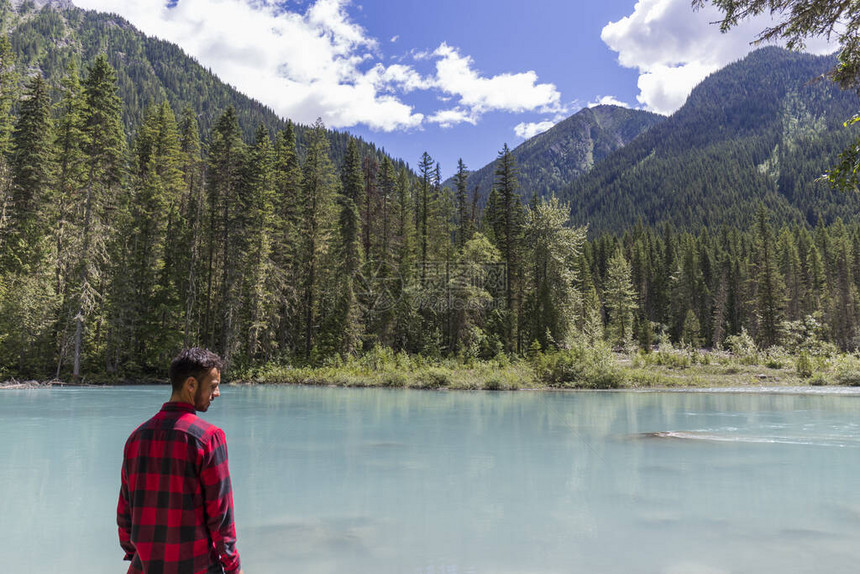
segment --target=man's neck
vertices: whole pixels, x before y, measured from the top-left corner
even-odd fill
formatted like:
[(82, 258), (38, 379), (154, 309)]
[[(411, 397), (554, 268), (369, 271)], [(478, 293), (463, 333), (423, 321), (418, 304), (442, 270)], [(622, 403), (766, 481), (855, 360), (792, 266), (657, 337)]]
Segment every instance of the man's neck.
[(181, 393), (173, 393), (170, 398), (168, 402), (174, 402), (187, 403), (192, 405), (194, 404), (193, 400)]

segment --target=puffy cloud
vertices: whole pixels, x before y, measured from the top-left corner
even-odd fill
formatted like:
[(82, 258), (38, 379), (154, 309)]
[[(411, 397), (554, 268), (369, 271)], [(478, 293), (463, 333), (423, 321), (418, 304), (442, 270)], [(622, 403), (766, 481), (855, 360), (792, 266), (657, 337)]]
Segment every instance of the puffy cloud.
[[(622, 66), (638, 69), (640, 74), (638, 101), (649, 110), (666, 114), (672, 113), (683, 104), (693, 87), (711, 73), (726, 65), (743, 57), (755, 47), (752, 43), (760, 32), (771, 23), (770, 16), (763, 15), (744, 21), (727, 33), (722, 33), (715, 22), (721, 20), (721, 12), (710, 4), (699, 10), (692, 10), (689, 0), (639, 0), (629, 16), (608, 24), (602, 30), (601, 38), (610, 48), (618, 53), (618, 60)], [(830, 53), (835, 47), (820, 39), (807, 45), (807, 50), (817, 53)]]
[(144, 32), (181, 45), (186, 52), (211, 69), (225, 82), (240, 87), (243, 92), (270, 105), (280, 114), (308, 124), (320, 116), (331, 127), (344, 127), (363, 123), (374, 129), (387, 130), (410, 128), (421, 124), (424, 116), (389, 93), (391, 85), (412, 86), (413, 80), (397, 66), (386, 68), (380, 64), (364, 72), (361, 65), (373, 58), (378, 45), (363, 28), (353, 23), (346, 12), (347, 0), (317, 0), (302, 14), (286, 11), (275, 2), (232, 0), (180, 0), (173, 6), (154, 7), (152, 0), (73, 0), (79, 7), (118, 13)]
[(638, 80), (638, 86), (640, 93), (637, 97), (638, 101), (645, 105), (647, 109), (658, 113), (669, 114), (681, 107), (694, 87), (710, 74), (721, 67), (707, 65), (696, 62), (693, 62), (678, 66), (655, 66), (641, 73)]
[[(483, 113), (496, 110), (519, 112), (557, 107), (560, 95), (552, 84), (539, 84), (534, 72), (483, 77), (474, 71), (472, 59), (443, 43), (436, 51), (409, 55), (412, 60), (435, 60), (435, 73), (425, 77), (404, 62), (385, 66), (379, 42), (351, 20), (347, 11), (350, 0), (312, 0), (303, 14), (289, 10), (285, 3), (272, 0), (180, 0), (168, 3), (149, 0), (72, 0), (78, 7), (116, 13), (126, 18), (145, 33), (179, 44), (187, 53), (212, 70), (226, 82), (272, 107), (279, 114), (308, 124), (320, 116), (327, 125), (337, 128), (363, 124), (373, 129), (389, 131), (420, 127), (426, 121), (449, 127), (462, 122), (475, 123)], [(455, 108), (422, 113), (403, 101), (403, 96), (417, 90), (430, 91), (457, 99)], [(397, 42), (396, 35), (386, 45)]]
[(628, 108), (632, 107), (628, 104), (611, 95), (605, 96), (597, 96), (594, 101), (588, 104), (588, 107), (594, 107), (602, 105), (611, 105)]
[(468, 123), (473, 125), (477, 124), (477, 117), (467, 109), (456, 108), (438, 111), (426, 119), (431, 123), (435, 123), (444, 128), (449, 128), (462, 123)]
[(473, 68), (473, 61), (470, 57), (461, 55), (457, 49), (442, 43), (431, 55), (437, 57), (435, 85), (443, 91), (460, 98), (460, 104), (479, 114), (491, 111), (521, 112), (534, 110), (553, 111), (559, 109), (560, 94), (553, 84), (538, 84), (537, 74), (533, 71), (515, 74), (501, 74), (490, 77), (482, 77)]
[(544, 121), (540, 122), (519, 123), (514, 129), (516, 135), (523, 139), (529, 139), (552, 128), (557, 122), (553, 121)]
[(404, 93), (408, 93), (415, 90), (426, 90), (432, 87), (432, 81), (423, 77), (411, 67), (399, 64), (395, 64), (387, 67), (381, 64), (377, 64), (366, 74), (366, 78), (376, 86), (380, 91), (393, 91), (397, 88)]

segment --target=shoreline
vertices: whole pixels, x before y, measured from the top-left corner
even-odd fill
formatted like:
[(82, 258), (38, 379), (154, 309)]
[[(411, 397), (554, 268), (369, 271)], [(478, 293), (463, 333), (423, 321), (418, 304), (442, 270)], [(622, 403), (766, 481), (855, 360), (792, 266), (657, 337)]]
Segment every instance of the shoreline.
[[(272, 363), (226, 371), (223, 382), (230, 385), (281, 385), (362, 388), (397, 388), (427, 390), (548, 391), (559, 390), (665, 390), (729, 389), (742, 390), (828, 387), (839, 388), (860, 388), (860, 356), (847, 354), (812, 357), (781, 352), (734, 354), (723, 351), (666, 348), (647, 353), (612, 352), (599, 348), (577, 347), (570, 350), (512, 358), (502, 353), (491, 359), (431, 358), (379, 349), (362, 356), (339, 359), (323, 366), (296, 366)], [(12, 378), (0, 382), (0, 389), (32, 389), (58, 386), (85, 387), (152, 385), (169, 385), (168, 381), (148, 375), (137, 378), (128, 375), (111, 379), (102, 373), (77, 382)]]
[[(780, 389), (845, 388), (860, 388), (828, 381), (830, 373), (822, 373), (817, 379), (801, 378), (791, 369), (772, 369), (761, 366), (748, 366), (740, 370), (737, 366), (699, 365), (684, 367), (614, 365), (607, 385), (584, 378), (550, 382), (543, 380), (527, 365), (517, 364), (502, 366), (482, 364), (449, 368), (443, 366), (421, 367), (406, 369), (387, 368), (379, 369), (351, 369), (340, 367), (300, 368), (282, 368), (255, 376), (243, 373), (225, 383), (232, 386), (305, 386), (339, 388), (382, 388), (424, 390), (493, 391), (559, 391), (582, 390), (654, 391), (715, 390), (729, 392), (776, 392)], [(87, 388), (106, 387), (127, 387), (147, 385), (169, 385), (169, 381), (150, 378), (115, 380), (86, 380), (76, 383), (59, 380), (20, 380), (15, 378), (0, 382), (0, 390), (25, 390), (61, 387)]]
[[(860, 394), (860, 387), (834, 385), (784, 384), (770, 385), (704, 386), (690, 385), (639, 387), (630, 386), (602, 389), (579, 387), (522, 387), (514, 389), (499, 390), (476, 387), (443, 387), (437, 388), (415, 387), (402, 387), (394, 388), (371, 384), (361, 385), (346, 385), (330, 383), (260, 382), (252, 381), (231, 381), (226, 386), (245, 387), (312, 387), (336, 389), (384, 389), (409, 391), (452, 392), (563, 393), (595, 392), (606, 393), (633, 392), (638, 393), (708, 393), (731, 394), (811, 394), (855, 396)], [(160, 383), (150, 382), (82, 383), (78, 384), (53, 381), (31, 381), (21, 382), (1, 381), (0, 392), (7, 390), (39, 390), (57, 388), (116, 388), (155, 385)], [(168, 386), (166, 382), (160, 386)]]
[(33, 380), (21, 381), (14, 379), (4, 381), (0, 381), (0, 390), (20, 390), (46, 388), (50, 388), (54, 386), (67, 386), (67, 383), (60, 381), (50, 380), (52, 381), (41, 381)]

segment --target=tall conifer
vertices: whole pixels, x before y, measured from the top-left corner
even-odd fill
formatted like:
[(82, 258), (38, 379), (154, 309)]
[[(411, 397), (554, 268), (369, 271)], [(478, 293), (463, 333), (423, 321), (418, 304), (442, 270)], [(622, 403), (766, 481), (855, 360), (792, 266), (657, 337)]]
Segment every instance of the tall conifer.
[(28, 81), (23, 99), (20, 106), (19, 118), (12, 137), (13, 154), (12, 159), (11, 200), (9, 206), (4, 256), (5, 267), (15, 272), (34, 272), (41, 263), (46, 247), (44, 243), (52, 224), (46, 210), (52, 203), (51, 191), (53, 160), (51, 105), (48, 86), (38, 73)]
[(509, 352), (519, 352), (523, 347), (519, 332), (521, 317), (520, 309), (522, 301), (521, 262), (521, 253), (524, 224), (524, 213), (518, 189), (518, 167), (506, 143), (496, 159), (494, 188), (497, 195), (493, 216), (493, 222), (496, 229), (495, 240), (507, 267), (507, 281), (505, 293), (506, 322), (505, 345)]
[(124, 138), (121, 121), (121, 103), (118, 93), (116, 74), (104, 54), (100, 54), (93, 63), (84, 81), (83, 138), (82, 150), (84, 154), (86, 170), (86, 188), (83, 200), (83, 221), (79, 230), (80, 244), (76, 259), (78, 272), (78, 280), (74, 291), (77, 307), (75, 318), (75, 340), (73, 376), (76, 380), (80, 377), (84, 350), (84, 334), (85, 324), (97, 308), (101, 296), (99, 292), (107, 278), (102, 276), (104, 269), (107, 244), (110, 237), (109, 212), (117, 204), (115, 195), (124, 175)]
[(757, 324), (756, 335), (757, 342), (761, 347), (766, 348), (779, 343), (781, 324), (784, 318), (785, 298), (785, 284), (777, 264), (777, 247), (772, 228), (769, 222), (770, 215), (765, 206), (761, 203), (756, 211), (755, 240), (755, 270), (754, 274), (756, 311)]
[(275, 146), (275, 191), (274, 201), (275, 219), (272, 257), (277, 279), (278, 322), (276, 338), (280, 354), (295, 353), (303, 340), (297, 327), (300, 323), (299, 316), (299, 298), (301, 291), (300, 259), (302, 238), (299, 229), (300, 218), (303, 208), (301, 202), (302, 195), (303, 177), (297, 151), (295, 130), (292, 123), (288, 122), (286, 128), (278, 133)]
[(303, 168), (303, 179), (299, 226), (302, 243), (300, 258), (301, 263), (303, 331), (305, 357), (310, 359), (323, 310), (320, 307), (325, 272), (324, 263), (331, 246), (334, 224), (334, 200), (338, 187), (329, 153), (329, 143), (321, 120), (317, 120), (311, 132)]
[(254, 145), (249, 149), (244, 172), (242, 205), (245, 221), (243, 227), (247, 247), (242, 264), (242, 278), (244, 282), (243, 297), (246, 301), (247, 311), (241, 329), (247, 335), (244, 355), (250, 359), (271, 359), (276, 346), (275, 340), (277, 325), (276, 315), (278, 303), (277, 275), (272, 253), (276, 231), (274, 152), (267, 128), (261, 124), (257, 129)]
[(632, 284), (629, 264), (620, 245), (614, 253), (608, 263), (606, 283), (603, 291), (608, 317), (607, 337), (612, 345), (621, 346), (626, 345), (632, 340), (633, 330), (633, 312), (636, 308), (636, 294)]
[(228, 359), (236, 349), (237, 337), (237, 324), (239, 313), (240, 262), (243, 252), (240, 230), (242, 211), (240, 196), (246, 147), (241, 138), (235, 110), (230, 106), (218, 120), (213, 130), (209, 147), (207, 178), (207, 247), (205, 307), (203, 324), (204, 340), (208, 346), (218, 349)]

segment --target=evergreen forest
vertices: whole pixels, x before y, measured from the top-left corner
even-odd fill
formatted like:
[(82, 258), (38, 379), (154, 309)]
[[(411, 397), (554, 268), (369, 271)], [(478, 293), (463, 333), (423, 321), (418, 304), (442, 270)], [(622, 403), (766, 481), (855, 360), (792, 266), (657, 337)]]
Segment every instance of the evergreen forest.
[(588, 345), (651, 349), (657, 343), (716, 348), (741, 336), (764, 350), (778, 345), (791, 351), (824, 354), (856, 349), (860, 314), (860, 226), (842, 222), (774, 226), (769, 208), (760, 202), (753, 227), (688, 230), (639, 224), (624, 233), (587, 237), (586, 227), (570, 226), (570, 207), (554, 197), (522, 203), (516, 163), (506, 145), (497, 156), (492, 191), (483, 209), (467, 187), (468, 172), (461, 161), (453, 188), (441, 185), (440, 166), (425, 152), (413, 173), (387, 158), (361, 152), (356, 140), (349, 140), (343, 160), (334, 162), (326, 129), (319, 122), (310, 129), (304, 154), (299, 154), (293, 125), (273, 132), (262, 123), (250, 139), (244, 138), (234, 108), (225, 108), (205, 135), (190, 107), (177, 117), (166, 100), (148, 108), (135, 133), (124, 132), (117, 75), (105, 56), (99, 56), (80, 76), (73, 66), (56, 87), (37, 74), (18, 79), (11, 45), (0, 40), (0, 181), (3, 191), (0, 236), (0, 360), (4, 377), (156, 377), (182, 345), (201, 344), (215, 349), (236, 365), (318, 365), (380, 348), (421, 356), (475, 359), (531, 354)]

